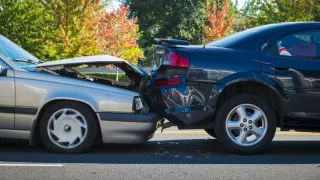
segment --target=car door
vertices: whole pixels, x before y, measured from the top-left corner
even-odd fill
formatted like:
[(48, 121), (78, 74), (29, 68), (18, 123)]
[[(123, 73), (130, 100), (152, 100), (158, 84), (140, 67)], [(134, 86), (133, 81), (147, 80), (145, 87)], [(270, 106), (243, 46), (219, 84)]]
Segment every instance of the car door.
[(266, 52), (261, 54), (262, 66), (262, 72), (269, 76), (283, 88), (288, 97), (288, 111), (286, 112), (285, 123), (299, 123), (309, 125), (320, 125), (320, 30), (309, 30), (307, 31), (303, 31), (287, 34), (277, 39)]
[(14, 122), (15, 114), (14, 116), (15, 108), (15, 92), (14, 77), (14, 73), (12, 69), (10, 69), (10, 68), (0, 57), (0, 65), (2, 69), (5, 68), (7, 72), (5, 73), (0, 73), (0, 129), (14, 129)]

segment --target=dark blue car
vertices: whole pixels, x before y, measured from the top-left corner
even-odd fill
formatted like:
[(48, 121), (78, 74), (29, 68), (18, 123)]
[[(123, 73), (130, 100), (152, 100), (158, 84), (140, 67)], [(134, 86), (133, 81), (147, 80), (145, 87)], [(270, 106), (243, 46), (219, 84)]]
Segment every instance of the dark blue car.
[(144, 92), (145, 98), (152, 111), (156, 112), (181, 129), (203, 129), (211, 135), (221, 141), (229, 151), (241, 154), (250, 154), (260, 152), (268, 147), (272, 140), (278, 126), (283, 132), (293, 129), (297, 131), (320, 131), (320, 23), (314, 22), (302, 22), (287, 23), (271, 24), (250, 29), (202, 46), (195, 46), (186, 41), (178, 40), (157, 39), (158, 43), (155, 47), (155, 56), (154, 69), (151, 73), (150, 85)]

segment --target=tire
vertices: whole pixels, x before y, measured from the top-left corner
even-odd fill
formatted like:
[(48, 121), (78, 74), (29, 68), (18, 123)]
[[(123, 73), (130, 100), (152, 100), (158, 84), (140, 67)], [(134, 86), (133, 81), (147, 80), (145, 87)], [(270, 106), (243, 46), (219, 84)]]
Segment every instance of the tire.
[[(274, 137), (276, 129), (276, 124), (277, 120), (274, 112), (265, 100), (257, 96), (248, 94), (239, 94), (227, 100), (221, 107), (218, 112), (214, 123), (214, 127), (217, 138), (226, 148), (229, 152), (233, 153), (242, 154), (253, 154), (258, 153), (266, 149), (272, 141)], [(242, 117), (248, 117), (246, 118), (241, 118), (241, 113), (244, 108), (246, 116), (242, 115)], [(257, 115), (254, 117), (261, 117), (260, 120), (254, 120), (253, 115)], [(258, 116), (260, 110), (262, 112), (260, 116)], [(242, 121), (237, 121), (238, 119), (242, 119)], [(252, 136), (252, 140), (248, 139)], [(250, 118), (252, 119), (250, 125)], [(255, 141), (254, 138), (258, 138)]]
[(217, 138), (215, 133), (214, 129), (204, 129), (208, 135), (209, 135), (214, 138)]
[(85, 105), (80, 103), (67, 101), (61, 101), (63, 102), (58, 102), (48, 107), (45, 111), (41, 119), (40, 126), (40, 131), (41, 139), (45, 147), (49, 150), (56, 153), (61, 153), (65, 154), (74, 153), (83, 153), (92, 150), (95, 140), (98, 134), (98, 122), (93, 112)]

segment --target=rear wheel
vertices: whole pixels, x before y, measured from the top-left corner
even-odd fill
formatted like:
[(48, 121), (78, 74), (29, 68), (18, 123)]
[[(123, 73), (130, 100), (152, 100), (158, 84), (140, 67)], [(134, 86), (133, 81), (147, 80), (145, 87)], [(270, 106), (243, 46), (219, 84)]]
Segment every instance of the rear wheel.
[(216, 138), (216, 135), (214, 129), (205, 129), (205, 130), (207, 133), (209, 135), (215, 138)]
[(276, 128), (276, 119), (275, 115), (273, 111), (266, 101), (261, 98), (254, 95), (244, 94), (240, 94), (231, 98), (224, 103), (221, 107), (216, 117), (215, 124), (215, 130), (217, 137), (224, 145), (230, 152), (241, 154), (252, 154), (257, 153), (267, 148), (271, 142), (275, 134)]
[(80, 103), (72, 102), (59, 102), (52, 105), (45, 111), (40, 123), (40, 133), (42, 141), (46, 147), (51, 151), (58, 153), (79, 153), (86, 152), (91, 150), (97, 135), (98, 126), (97, 121), (92, 111), (86, 106)]

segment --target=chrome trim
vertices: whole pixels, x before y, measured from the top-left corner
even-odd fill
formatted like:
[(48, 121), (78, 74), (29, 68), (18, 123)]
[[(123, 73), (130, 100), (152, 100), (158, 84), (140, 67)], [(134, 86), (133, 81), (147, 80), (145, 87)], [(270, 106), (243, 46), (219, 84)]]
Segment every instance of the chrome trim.
[(4, 56), (1, 54), (0, 53), (0, 57), (4, 62), (4, 63), (8, 65), (12, 70), (25, 71), (25, 70), (17, 66), (9, 60)]

